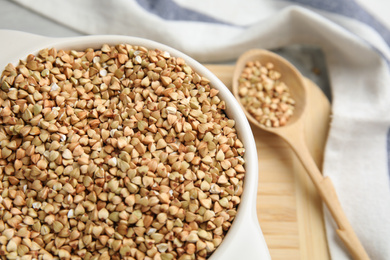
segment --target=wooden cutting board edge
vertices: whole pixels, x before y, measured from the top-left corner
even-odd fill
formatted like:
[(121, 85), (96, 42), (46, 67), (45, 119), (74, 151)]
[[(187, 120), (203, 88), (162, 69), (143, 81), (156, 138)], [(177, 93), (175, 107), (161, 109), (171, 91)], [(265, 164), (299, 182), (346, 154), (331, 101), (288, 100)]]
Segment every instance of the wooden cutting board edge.
[[(252, 126), (258, 149), (259, 167), (259, 186), (257, 202), (258, 219), (271, 254), (272, 259), (321, 259), (326, 260), (330, 259), (327, 244), (322, 209), (322, 201), (302, 166), (290, 148), (279, 138), (256, 128)], [(308, 103), (309, 109), (306, 115), (305, 123), (306, 139), (307, 145), (320, 169), (322, 168), (322, 159), (330, 122), (331, 105), (323, 92), (311, 80), (306, 80), (308, 87)], [(216, 65), (206, 64), (205, 66), (212, 71), (230, 90), (234, 66), (230, 65)]]

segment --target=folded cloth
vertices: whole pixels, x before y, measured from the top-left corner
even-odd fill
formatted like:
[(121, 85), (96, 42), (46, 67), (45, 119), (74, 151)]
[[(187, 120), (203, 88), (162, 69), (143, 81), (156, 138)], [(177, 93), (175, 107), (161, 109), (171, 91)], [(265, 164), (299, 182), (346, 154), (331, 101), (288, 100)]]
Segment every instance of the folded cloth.
[[(326, 57), (332, 91), (332, 109), (333, 115), (325, 153), (323, 173), (332, 179), (345, 212), (357, 234), (372, 259), (390, 259), (390, 249), (388, 240), (390, 236), (390, 184), (389, 180), (390, 72), (389, 68), (390, 50), (390, 31), (378, 22), (356, 3), (352, 0), (313, 0), (276, 1), (236, 0), (229, 1), (219, 0), (210, 1), (194, 0), (119, 0), (115, 1), (91, 0), (50, 0), (35, 0), (34, 5), (28, 0), (13, 0), (54, 20), (87, 34), (120, 34), (143, 37), (164, 43), (180, 50), (202, 62), (218, 62), (232, 60), (245, 51), (251, 48), (260, 48), (273, 49), (293, 44), (316, 45), (322, 49)], [(332, 259), (350, 259), (335, 233), (334, 223), (326, 212), (328, 240)]]

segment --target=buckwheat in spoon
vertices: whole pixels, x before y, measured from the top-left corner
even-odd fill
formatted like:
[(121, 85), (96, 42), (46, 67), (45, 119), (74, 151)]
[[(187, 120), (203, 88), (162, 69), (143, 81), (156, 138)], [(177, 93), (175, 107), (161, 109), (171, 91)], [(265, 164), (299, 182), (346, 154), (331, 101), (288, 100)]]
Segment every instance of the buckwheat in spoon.
[(282, 137), (291, 147), (305, 168), (307, 173), (311, 179), (330, 212), (338, 227), (337, 234), (343, 242), (347, 249), (354, 259), (369, 259), (369, 258), (348, 220), (339, 201), (333, 185), (329, 177), (324, 177), (321, 173), (314, 161), (305, 143), (304, 134), (304, 116), (307, 109), (306, 103), (307, 93), (303, 78), (296, 68), (283, 58), (271, 52), (264, 50), (250, 50), (242, 55), (237, 62), (233, 77), (233, 93), (239, 102), (247, 116), (249, 121), (255, 126)]

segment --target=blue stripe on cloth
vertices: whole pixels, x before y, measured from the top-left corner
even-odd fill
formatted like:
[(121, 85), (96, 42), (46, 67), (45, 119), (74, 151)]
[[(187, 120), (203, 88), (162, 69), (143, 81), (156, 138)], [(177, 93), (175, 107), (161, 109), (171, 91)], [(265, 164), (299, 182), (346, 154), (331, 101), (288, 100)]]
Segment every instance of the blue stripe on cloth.
[(186, 21), (193, 21), (211, 23), (230, 25), (232, 26), (234, 25), (216, 19), (212, 17), (189, 9), (184, 7), (182, 7), (171, 0), (136, 0), (137, 3), (147, 11), (167, 20)]
[(303, 5), (307, 6), (321, 10), (330, 12), (342, 15), (359, 21), (368, 25), (378, 32), (390, 47), (390, 30), (386, 27), (373, 16), (357, 3), (353, 0), (289, 0), (289, 2), (297, 3)]
[[(353, 0), (288, 0), (288, 2), (294, 3), (341, 15), (357, 20), (366, 24), (378, 32), (390, 47), (390, 30), (380, 22), (373, 16), (357, 3)], [(154, 14), (164, 19), (174, 21), (192, 21), (222, 24), (234, 26), (233, 24), (218, 20), (212, 17), (181, 6), (170, 0), (136, 0), (139, 5), (149, 12)]]
[[(357, 20), (366, 24), (378, 32), (390, 47), (390, 30), (380, 22), (373, 16), (357, 3), (353, 0), (286, 0), (289, 2), (298, 4), (341, 15)], [(188, 21), (194, 21), (210, 23), (223, 24), (232, 26), (236, 25), (222, 21), (221, 21), (212, 17), (190, 9), (181, 6), (177, 4), (172, 0), (136, 0), (137, 3), (147, 11), (167, 20)]]
[[(286, 0), (289, 2), (298, 4), (341, 15), (357, 20), (366, 24), (378, 32), (390, 47), (390, 30), (380, 22), (373, 16), (357, 3), (353, 0)], [(172, 0), (136, 0), (137, 3), (147, 11), (167, 20), (188, 21), (196, 21), (201, 22), (223, 24), (232, 26), (236, 25), (222, 21), (221, 21), (212, 17), (190, 9), (181, 6), (177, 4)]]

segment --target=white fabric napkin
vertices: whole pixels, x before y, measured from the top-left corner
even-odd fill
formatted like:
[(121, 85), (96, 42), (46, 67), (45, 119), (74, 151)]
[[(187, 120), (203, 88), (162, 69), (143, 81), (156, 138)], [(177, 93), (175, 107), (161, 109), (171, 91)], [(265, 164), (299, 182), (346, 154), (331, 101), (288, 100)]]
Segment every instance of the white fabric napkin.
[[(183, 51), (201, 62), (217, 62), (233, 60), (239, 55), (250, 48), (260, 48), (273, 49), (293, 44), (314, 45), (322, 49), (326, 57), (332, 92), (332, 120), (326, 148), (323, 173), (332, 178), (343, 207), (353, 227), (372, 259), (390, 259), (390, 184), (389, 180), (390, 72), (389, 68), (390, 52), (390, 31), (382, 25), (352, 0), (296, 0), (292, 1), (220, 0), (209, 1), (201, 0), (121, 0), (114, 1), (90, 0), (79, 1), (75, 0), (35, 0), (33, 4), (28, 0), (14, 0), (50, 18), (86, 34), (120, 34), (143, 37), (161, 42)], [(328, 240), (332, 259), (350, 259), (335, 233), (334, 223), (326, 212)]]

